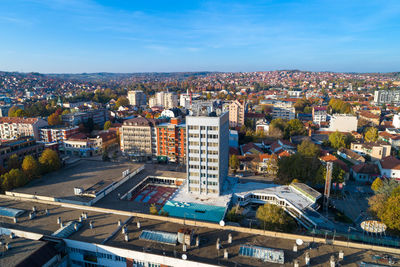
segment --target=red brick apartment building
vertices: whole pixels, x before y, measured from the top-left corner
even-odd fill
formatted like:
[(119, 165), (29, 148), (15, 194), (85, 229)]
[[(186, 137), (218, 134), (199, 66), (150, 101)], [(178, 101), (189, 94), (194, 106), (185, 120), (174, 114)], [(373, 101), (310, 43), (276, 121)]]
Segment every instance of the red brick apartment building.
[(170, 123), (163, 123), (156, 126), (157, 130), (157, 156), (159, 160), (167, 160), (171, 162), (175, 162), (185, 164), (186, 160), (186, 125), (182, 123), (179, 118), (171, 118)]

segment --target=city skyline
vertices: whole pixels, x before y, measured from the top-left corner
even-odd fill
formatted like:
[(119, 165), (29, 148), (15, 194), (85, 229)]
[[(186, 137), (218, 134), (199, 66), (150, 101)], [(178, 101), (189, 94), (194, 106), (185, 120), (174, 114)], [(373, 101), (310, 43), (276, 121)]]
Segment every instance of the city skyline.
[(199, 71), (244, 72), (290, 69), (313, 71), (354, 72), (394, 72), (399, 70), (400, 54), (396, 46), (399, 40), (398, 36), (400, 5), (397, 1), (370, 1), (366, 3), (359, 1), (329, 3), (325, 1), (253, 1), (248, 3), (221, 1), (200, 1), (165, 3), (159, 0), (148, 3), (125, 3), (121, 1), (39, 1), (35, 0), (15, 1), (5, 0), (0, 15), (0, 26), (3, 32), (3, 39), (0, 43), (0, 70), (9, 71), (52, 73), (81, 73), (106, 72), (123, 73), (146, 72), (186, 72)]

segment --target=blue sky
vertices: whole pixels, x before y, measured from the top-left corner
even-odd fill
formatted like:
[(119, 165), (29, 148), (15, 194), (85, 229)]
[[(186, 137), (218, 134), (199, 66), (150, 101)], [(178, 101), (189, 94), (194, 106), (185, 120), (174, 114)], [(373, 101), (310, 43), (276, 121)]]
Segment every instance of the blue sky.
[(400, 0), (343, 0), (251, 1), (169, 1), (73, 0), (0, 0), (0, 70), (29, 72), (34, 71), (49, 73), (107, 72), (230, 71), (255, 71), (285, 69), (297, 69), (318, 71), (381, 72), (400, 71)]

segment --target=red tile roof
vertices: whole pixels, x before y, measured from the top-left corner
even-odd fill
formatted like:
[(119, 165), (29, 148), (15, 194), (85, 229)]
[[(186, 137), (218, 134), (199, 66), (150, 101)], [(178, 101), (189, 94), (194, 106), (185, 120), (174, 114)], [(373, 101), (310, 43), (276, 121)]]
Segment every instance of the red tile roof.
[(7, 124), (16, 123), (33, 124), (37, 122), (38, 120), (38, 118), (30, 118), (12, 117), (0, 117), (0, 123), (9, 123)]
[(377, 165), (372, 163), (363, 163), (356, 165), (352, 166), (352, 170), (357, 173), (370, 174), (375, 175), (379, 175), (380, 173), (379, 169)]
[(380, 163), (383, 169), (393, 169), (400, 170), (400, 160), (393, 156), (390, 156), (386, 157), (381, 160), (380, 159)]

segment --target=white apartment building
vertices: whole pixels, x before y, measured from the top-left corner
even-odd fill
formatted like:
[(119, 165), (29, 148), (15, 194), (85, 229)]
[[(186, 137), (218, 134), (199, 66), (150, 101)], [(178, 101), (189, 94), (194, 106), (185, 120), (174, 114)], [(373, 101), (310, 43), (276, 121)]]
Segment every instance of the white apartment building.
[(18, 137), (33, 136), (36, 140), (40, 140), (40, 128), (48, 126), (48, 122), (40, 118), (30, 118), (8, 117), (0, 117), (0, 139), (6, 140), (10, 140), (20, 138)]
[(400, 90), (378, 90), (374, 92), (374, 103), (379, 105), (380, 104), (399, 104), (400, 102)]
[(157, 106), (161, 106), (165, 108), (166, 109), (168, 109), (179, 106), (178, 105), (178, 101), (177, 94), (174, 92), (157, 92), (154, 96), (149, 99), (149, 105), (150, 107)]
[(356, 131), (357, 129), (358, 120), (356, 116), (347, 114), (334, 114), (331, 118), (330, 122), (330, 126), (328, 130), (330, 131), (349, 132)]
[(294, 107), (292, 102), (282, 101), (276, 101), (278, 102), (274, 103), (272, 114), (273, 119), (280, 118), (289, 120), (294, 119), (295, 119), (295, 107)]
[(220, 195), (222, 188), (223, 182), (228, 173), (229, 141), (229, 114), (226, 112), (219, 117), (203, 116), (190, 116), (186, 117), (187, 149), (187, 184), (188, 192), (205, 195), (207, 194)]
[(327, 120), (327, 108), (325, 107), (313, 107), (312, 111), (313, 121), (315, 123), (319, 125), (321, 125), (322, 122), (326, 122)]
[(191, 102), (191, 96), (189, 92), (185, 93), (184, 93), (180, 95), (179, 105), (184, 108), (190, 108)]
[(145, 106), (146, 106), (147, 102), (146, 100), (146, 96), (143, 91), (129, 91), (128, 94), (128, 98), (130, 105), (138, 107)]
[(395, 114), (393, 117), (393, 121), (392, 123), (394, 128), (398, 128), (396, 129), (400, 128), (400, 114)]

